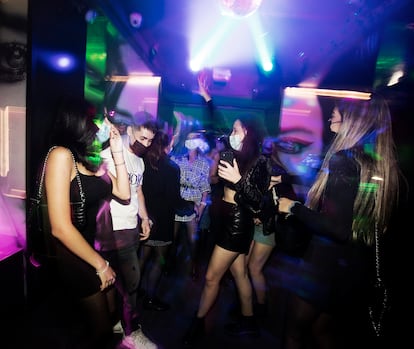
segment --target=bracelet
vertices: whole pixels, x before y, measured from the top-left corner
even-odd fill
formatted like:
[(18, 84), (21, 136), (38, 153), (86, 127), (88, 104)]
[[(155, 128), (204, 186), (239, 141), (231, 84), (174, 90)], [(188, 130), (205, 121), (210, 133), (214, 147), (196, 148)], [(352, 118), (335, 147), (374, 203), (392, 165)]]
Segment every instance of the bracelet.
[(206, 206), (208, 204), (206, 202), (202, 201), (201, 200), (200, 205)]
[(120, 166), (125, 164), (125, 161), (122, 162), (113, 164), (116, 166)]
[(106, 259), (105, 261), (106, 265), (105, 266), (102, 270), (98, 271), (97, 269), (96, 272), (96, 273), (98, 276), (101, 275), (107, 271), (109, 266), (109, 263)]
[(141, 220), (149, 220), (149, 217), (145, 217), (147, 218), (141, 218)]
[(114, 153), (123, 153), (123, 150), (119, 150), (121, 151), (111, 151), (112, 155)]

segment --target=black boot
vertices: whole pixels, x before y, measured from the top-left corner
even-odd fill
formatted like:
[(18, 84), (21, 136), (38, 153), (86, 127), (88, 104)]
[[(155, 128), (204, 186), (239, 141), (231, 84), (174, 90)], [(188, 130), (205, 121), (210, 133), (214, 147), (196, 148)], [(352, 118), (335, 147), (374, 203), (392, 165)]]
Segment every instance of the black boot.
[(226, 325), (225, 329), (228, 335), (240, 337), (241, 336), (246, 336), (256, 338), (260, 336), (259, 328), (254, 317), (255, 316), (240, 316), (239, 321)]
[(193, 348), (197, 342), (199, 340), (204, 336), (205, 332), (205, 327), (204, 329), (205, 324), (204, 317), (203, 318), (199, 318), (195, 316), (183, 339), (183, 343), (185, 348)]

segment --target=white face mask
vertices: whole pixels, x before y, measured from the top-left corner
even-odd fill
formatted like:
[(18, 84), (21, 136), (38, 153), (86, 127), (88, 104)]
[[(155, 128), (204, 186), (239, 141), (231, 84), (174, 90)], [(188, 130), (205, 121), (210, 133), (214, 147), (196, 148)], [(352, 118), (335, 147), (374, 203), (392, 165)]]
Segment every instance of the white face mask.
[(229, 141), (230, 145), (234, 150), (239, 151), (241, 149), (242, 145), (242, 141), (240, 135), (230, 135), (229, 137)]
[(103, 122), (100, 127), (97, 133), (96, 134), (97, 139), (102, 143), (106, 142), (109, 139), (110, 135), (110, 126), (105, 122)]
[(194, 138), (196, 139), (190, 139), (185, 141), (185, 147), (189, 150), (193, 150), (199, 148), (202, 152), (206, 152), (209, 148), (208, 144), (203, 140), (199, 138)]
[(193, 150), (197, 148), (198, 147), (198, 143), (196, 139), (192, 139), (190, 140), (186, 140), (185, 143), (185, 147), (190, 150)]

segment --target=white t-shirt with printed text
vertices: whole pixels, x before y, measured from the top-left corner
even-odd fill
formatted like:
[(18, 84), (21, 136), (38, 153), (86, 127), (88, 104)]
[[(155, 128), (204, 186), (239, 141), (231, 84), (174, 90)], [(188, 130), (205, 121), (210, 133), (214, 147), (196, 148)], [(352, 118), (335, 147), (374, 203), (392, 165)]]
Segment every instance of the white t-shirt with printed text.
[[(133, 229), (137, 227), (138, 223), (138, 207), (139, 207), (137, 191), (138, 187), (142, 184), (144, 170), (145, 168), (143, 159), (130, 152), (124, 145), (123, 152), (129, 179), (131, 192), (130, 204), (126, 205), (118, 202), (113, 198), (110, 203), (113, 228), (114, 230)], [(109, 147), (101, 152), (101, 156), (107, 165), (110, 172), (116, 177), (116, 172), (114, 162)]]

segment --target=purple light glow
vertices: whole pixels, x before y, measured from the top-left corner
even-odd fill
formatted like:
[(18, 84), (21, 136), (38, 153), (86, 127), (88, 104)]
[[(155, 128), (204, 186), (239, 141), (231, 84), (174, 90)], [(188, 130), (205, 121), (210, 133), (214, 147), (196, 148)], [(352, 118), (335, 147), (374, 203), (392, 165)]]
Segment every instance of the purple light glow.
[(70, 54), (62, 53), (60, 54), (54, 54), (50, 55), (47, 59), (47, 61), (50, 67), (54, 70), (64, 72), (68, 72), (72, 70), (76, 67), (76, 59)]
[[(23, 249), (26, 248), (26, 237), (25, 214), (24, 200), (17, 198), (10, 197), (4, 193), (3, 189), (0, 197), (0, 261), (5, 259)], [(4, 189), (3, 181), (0, 181), (0, 188)]]

